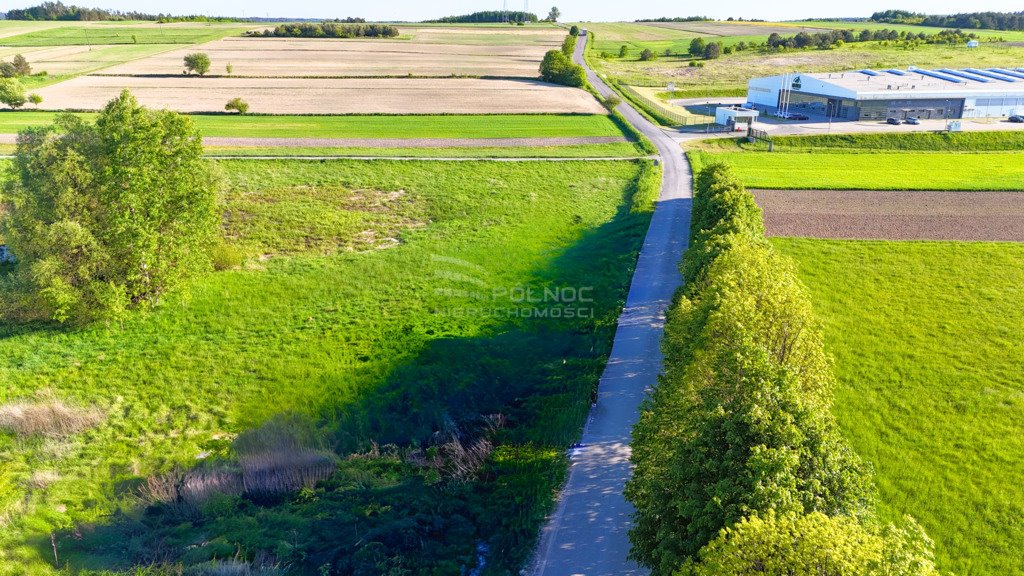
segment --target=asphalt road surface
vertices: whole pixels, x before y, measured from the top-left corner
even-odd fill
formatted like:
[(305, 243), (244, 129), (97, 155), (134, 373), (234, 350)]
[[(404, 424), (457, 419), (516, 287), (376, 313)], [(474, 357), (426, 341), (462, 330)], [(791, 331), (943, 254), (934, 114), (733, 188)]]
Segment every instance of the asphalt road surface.
[[(661, 370), (660, 340), (662, 335), (665, 311), (681, 281), (677, 266), (687, 246), (691, 207), (691, 173), (680, 146), (662, 130), (652, 124), (624, 102), (618, 109), (628, 121), (658, 146), (664, 174), (660, 196), (634, 274), (625, 307), (619, 320), (612, 350), (599, 385), (598, 400), (592, 408), (580, 447), (573, 449), (569, 477), (558, 504), (543, 531), (540, 545), (530, 571), (538, 576), (601, 575), (625, 576), (647, 574), (647, 570), (627, 559), (630, 547), (627, 533), (631, 526), (633, 507), (624, 499), (623, 489), (632, 469), (629, 461), (631, 430), (638, 417), (640, 404)], [(588, 67), (587, 72), (590, 83), (605, 97), (614, 94)], [(573, 59), (586, 66), (582, 57), (586, 39), (582, 36)]]

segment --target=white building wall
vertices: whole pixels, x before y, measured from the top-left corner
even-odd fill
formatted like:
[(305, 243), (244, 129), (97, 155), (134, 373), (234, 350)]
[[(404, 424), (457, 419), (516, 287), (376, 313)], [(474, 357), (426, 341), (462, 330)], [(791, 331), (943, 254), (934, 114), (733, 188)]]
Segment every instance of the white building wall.
[(779, 94), (783, 80), (783, 76), (773, 76), (751, 79), (748, 83), (748, 90), (747, 101), (756, 105), (772, 108), (778, 107)]

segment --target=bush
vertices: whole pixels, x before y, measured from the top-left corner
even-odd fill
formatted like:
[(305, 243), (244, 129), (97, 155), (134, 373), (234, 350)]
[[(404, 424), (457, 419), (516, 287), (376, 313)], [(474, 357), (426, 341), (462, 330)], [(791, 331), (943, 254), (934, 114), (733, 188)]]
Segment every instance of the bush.
[(25, 104), (26, 98), (24, 87), (16, 78), (0, 78), (0, 102), (9, 106), (13, 109), (19, 108)]
[(852, 518), (845, 516), (830, 517), (817, 511), (807, 515), (780, 515), (770, 512), (761, 517), (755, 516), (743, 520), (722, 532), (700, 552), (700, 562), (687, 565), (678, 576), (707, 576), (755, 574), (769, 576), (861, 576), (871, 574), (889, 574), (899, 576), (938, 576), (930, 542), (912, 519), (907, 519), (905, 528), (890, 526), (883, 531), (869, 530)]
[(215, 270), (220, 271), (239, 267), (244, 262), (245, 258), (243, 251), (234, 245), (223, 242), (221, 242), (214, 246), (211, 252), (211, 256), (212, 264)]
[(28, 95), (27, 100), (29, 102), (36, 106), (37, 106), (43, 102), (43, 98), (37, 93), (33, 93)]
[(691, 56), (695, 57), (699, 57), (703, 56), (706, 47), (703, 39), (699, 37), (691, 40), (688, 51)]
[(20, 54), (16, 54), (12, 60), (12, 65), (17, 76), (24, 76), (31, 75), (32, 70), (30, 65), (24, 56)]
[(570, 28), (569, 33), (570, 35), (575, 37), (578, 36), (580, 31), (578, 26), (573, 24)]
[(156, 305), (167, 291), (193, 273), (209, 268), (208, 245), (216, 230), (215, 183), (202, 151), (201, 138), (191, 119), (171, 111), (152, 111), (141, 106), (127, 90), (107, 105), (92, 125), (72, 115), (59, 115), (53, 125), (27, 129), (19, 134), (12, 175), (5, 184), (5, 198), (11, 207), (0, 221), (0, 231), (18, 260), (14, 274), (32, 291), (27, 300), (37, 313), (61, 322), (72, 320), (111, 319), (128, 308)]
[(718, 42), (711, 42), (705, 46), (703, 57), (710, 60), (720, 58), (722, 51), (722, 44)]
[(576, 47), (577, 43), (577, 37), (573, 35), (568, 35), (564, 40), (561, 47), (561, 50), (564, 55), (571, 58)]
[(225, 111), (236, 111), (240, 114), (245, 114), (249, 109), (248, 103), (240, 98), (236, 97), (228, 101), (225, 106)]
[(540, 67), (540, 72), (541, 76), (545, 81), (558, 84), (575, 87), (582, 87), (586, 85), (586, 75), (583, 67), (573, 63), (565, 54), (557, 50), (551, 50), (546, 53)]
[(622, 45), (618, 53), (618, 57), (620, 58), (624, 58), (628, 56), (628, 48), (626, 45)]
[(621, 99), (618, 97), (613, 95), (606, 98), (602, 100), (602, 105), (607, 109), (611, 111), (618, 107), (621, 103)]
[(185, 68), (187, 72), (194, 72), (201, 76), (209, 71), (211, 64), (209, 56), (204, 53), (194, 53), (184, 56), (184, 62)]
[(652, 50), (648, 49), (644, 49), (641, 53), (639, 57), (640, 61), (651, 61), (656, 60), (657, 56)]

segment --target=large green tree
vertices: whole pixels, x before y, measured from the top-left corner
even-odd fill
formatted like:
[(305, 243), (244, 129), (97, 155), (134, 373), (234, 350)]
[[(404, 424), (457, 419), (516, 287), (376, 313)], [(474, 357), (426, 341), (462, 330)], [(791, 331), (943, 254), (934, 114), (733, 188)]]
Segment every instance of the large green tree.
[(211, 66), (211, 61), (208, 55), (204, 53), (194, 53), (184, 56), (184, 64), (187, 72), (194, 72), (201, 76), (205, 75), (209, 70)]
[(26, 103), (26, 97), (24, 87), (16, 78), (0, 78), (0, 103), (6, 104), (12, 108), (17, 109)]
[(4, 215), (0, 223), (0, 231), (17, 259), (18, 284), (28, 292), (22, 304), (30, 307), (30, 315), (44, 315), (61, 322), (110, 318), (127, 309), (155, 305), (167, 290), (195, 271), (209, 267), (208, 245), (216, 229), (215, 180), (202, 156), (201, 138), (191, 119), (170, 111), (153, 111), (141, 106), (127, 90), (107, 105), (93, 125), (71, 115), (58, 115), (53, 125), (28, 129), (19, 134), (16, 156), (4, 189)]

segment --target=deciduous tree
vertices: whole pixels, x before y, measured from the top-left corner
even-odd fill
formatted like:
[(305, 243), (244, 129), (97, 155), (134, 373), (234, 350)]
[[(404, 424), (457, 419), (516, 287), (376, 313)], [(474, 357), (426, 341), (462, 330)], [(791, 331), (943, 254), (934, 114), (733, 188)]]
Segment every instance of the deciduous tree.
[(152, 111), (141, 106), (127, 90), (106, 105), (93, 125), (73, 115), (59, 115), (52, 126), (25, 129), (19, 136), (15, 159), (4, 189), (4, 215), (0, 223), (0, 231), (18, 260), (15, 273), (29, 292), (24, 299), (33, 313), (63, 322), (113, 318), (128, 308), (154, 306), (167, 291), (193, 273), (209, 267), (208, 245), (216, 229), (215, 184), (208, 163), (203, 160), (200, 134), (190, 118), (170, 111)]
[(0, 102), (9, 106), (14, 109), (20, 108), (26, 101), (25, 91), (23, 85), (15, 78), (0, 78)]
[(185, 56), (184, 59), (184, 64), (187, 71), (196, 73), (201, 76), (208, 72), (211, 65), (211, 61), (208, 55), (204, 53), (193, 53)]

